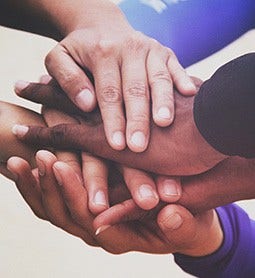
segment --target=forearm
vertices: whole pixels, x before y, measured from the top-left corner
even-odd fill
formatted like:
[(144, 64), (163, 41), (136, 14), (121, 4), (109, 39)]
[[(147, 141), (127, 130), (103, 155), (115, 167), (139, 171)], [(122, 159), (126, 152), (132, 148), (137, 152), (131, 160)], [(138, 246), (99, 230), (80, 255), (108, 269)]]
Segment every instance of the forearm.
[(106, 24), (114, 23), (115, 26), (118, 21), (127, 23), (124, 16), (118, 7), (110, 1), (106, 0), (79, 0), (73, 1), (69, 0), (59, 1), (42, 0), (40, 1), (26, 0), (22, 1), (14, 0), (3, 0), (0, 4), (0, 24), (4, 26), (27, 31), (60, 40), (71, 31), (80, 28), (88, 28), (95, 25), (99, 26), (103, 26)]

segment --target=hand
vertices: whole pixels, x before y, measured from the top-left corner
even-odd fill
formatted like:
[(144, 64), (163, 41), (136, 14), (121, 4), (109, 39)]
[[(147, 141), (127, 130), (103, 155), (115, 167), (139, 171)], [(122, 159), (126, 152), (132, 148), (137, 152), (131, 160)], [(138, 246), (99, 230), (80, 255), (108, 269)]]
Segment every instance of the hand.
[[(236, 201), (255, 198), (255, 189), (254, 184), (255, 174), (255, 160), (233, 157), (224, 161), (209, 171), (200, 175), (181, 178), (182, 184), (178, 184), (182, 189), (182, 194), (177, 203), (189, 209), (192, 213), (196, 213), (208, 210), (216, 207), (225, 205)], [(118, 204), (105, 211), (96, 218), (94, 224), (96, 228), (103, 226), (111, 226), (121, 222), (139, 219), (147, 217), (147, 215), (152, 216), (152, 212), (145, 211), (136, 206), (136, 205), (132, 199), (128, 200), (125, 200), (125, 206)], [(157, 181), (157, 188), (161, 188), (166, 178), (168, 177), (158, 177)], [(164, 204), (161, 203), (156, 210), (159, 210)]]
[[(81, 156), (82, 166), (83, 164), (82, 171), (83, 179), (86, 180), (84, 184), (88, 193), (88, 205), (91, 212), (97, 214), (105, 210), (109, 207), (108, 186), (108, 178), (110, 183), (112, 178), (111, 172), (113, 172), (112, 168), (119, 173), (119, 176), (123, 175), (125, 183), (137, 205), (144, 209), (148, 210), (153, 208), (159, 203), (159, 197), (163, 200), (170, 203), (178, 200), (181, 195), (181, 188), (176, 180), (177, 178), (168, 178), (161, 187), (157, 190), (153, 176), (140, 170), (139, 170), (120, 165), (116, 166), (108, 161), (95, 157), (88, 153), (83, 152)], [(54, 126), (60, 123), (75, 123), (76, 120), (61, 112), (50, 108), (43, 107), (44, 120), (48, 126)], [(94, 116), (93, 121), (99, 120)], [(116, 182), (116, 173), (113, 180)]]
[[(186, 98), (175, 92), (176, 106), (176, 118), (174, 123), (171, 127), (163, 129), (157, 126), (152, 124), (151, 129), (151, 139), (149, 144), (147, 150), (140, 154), (134, 154), (127, 149), (120, 152), (112, 150), (106, 142), (103, 127), (103, 123), (99, 121), (100, 115), (96, 115), (98, 121), (87, 123), (88, 115), (81, 125), (59, 125), (51, 129), (43, 129), (36, 127), (30, 127), (30, 130), (26, 127), (15, 127), (14, 131), (20, 139), (29, 143), (34, 143), (40, 145), (50, 145), (56, 148), (74, 148), (87, 151), (103, 157), (135, 168), (139, 168), (160, 174), (173, 175), (191, 175), (203, 172), (213, 167), (222, 160), (226, 158), (226, 156), (213, 149), (203, 138), (197, 129), (193, 117), (193, 97)], [(35, 85), (31, 84), (19, 94), (34, 100), (53, 107), (60, 103), (58, 108), (81, 115), (81, 113), (68, 104), (68, 100), (64, 99), (60, 90), (56, 90), (56, 86), (44, 85)]]
[(182, 94), (189, 95), (195, 93), (196, 88), (178, 61), (173, 51), (141, 33), (134, 30), (129, 24), (120, 9), (109, 1), (89, 1), (73, 3), (69, 1), (64, 1), (69, 3), (57, 8), (50, 4), (45, 5), (44, 10), (49, 6), (53, 14), (51, 20), (58, 23), (64, 37), (46, 57), (45, 64), (50, 75), (55, 78), (71, 100), (82, 110), (87, 112), (94, 110), (97, 99), (102, 116), (106, 138), (111, 147), (117, 150), (125, 149), (126, 140), (131, 151), (140, 152), (145, 150), (149, 141), (150, 97), (152, 101), (152, 113), (155, 123), (160, 126), (167, 126), (171, 124), (174, 118), (173, 84), (177, 87)]
[[(70, 162), (70, 154), (65, 154), (66, 162), (58, 161), (54, 155), (46, 151), (40, 151), (37, 155), (37, 161), (39, 168), (39, 179), (37, 169), (32, 171), (27, 162), (19, 158), (11, 158), (8, 162), (8, 167), (15, 177), (17, 187), (26, 201), (37, 216), (46, 220), (72, 234), (81, 238), (88, 244), (94, 246), (100, 246), (111, 253), (118, 254), (130, 251), (138, 251), (162, 254), (176, 252), (194, 256), (203, 256), (211, 253), (218, 249), (221, 244), (223, 236), (217, 216), (214, 211), (210, 211), (193, 216), (183, 207), (176, 205), (169, 205), (163, 208), (158, 215), (157, 220), (145, 219), (127, 223), (112, 227), (97, 235), (92, 224), (94, 217), (89, 211), (87, 205), (88, 201), (86, 191), (80, 178), (79, 167), (75, 164)], [(123, 196), (125, 196), (123, 184), (111, 184), (112, 192), (110, 195), (113, 200), (119, 197), (115, 194), (121, 191)]]
[[(46, 66), (49, 72), (59, 83), (62, 88), (76, 105), (84, 111), (91, 111), (94, 107), (97, 99), (103, 121), (106, 138), (111, 147), (117, 150), (125, 149), (125, 140), (130, 149), (135, 152), (141, 152), (145, 150), (149, 141), (150, 97), (152, 101), (152, 113), (154, 122), (160, 126), (167, 126), (171, 124), (174, 118), (173, 84), (184, 94), (194, 94), (196, 90), (190, 79), (171, 50), (161, 45), (156, 41), (134, 30), (125, 22), (116, 20), (113, 27), (109, 23), (104, 26), (88, 28), (74, 30), (53, 49), (46, 59)], [(87, 78), (83, 68), (92, 73), (94, 82), (95, 90)], [(124, 113), (123, 103), (125, 107)]]

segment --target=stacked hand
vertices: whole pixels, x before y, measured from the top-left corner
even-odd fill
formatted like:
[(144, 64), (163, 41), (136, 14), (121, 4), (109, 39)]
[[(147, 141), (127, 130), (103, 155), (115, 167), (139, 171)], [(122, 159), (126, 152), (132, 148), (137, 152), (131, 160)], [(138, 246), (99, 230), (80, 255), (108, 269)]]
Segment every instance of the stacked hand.
[[(148, 214), (152, 218), (151, 212), (148, 213), (138, 208), (134, 201), (141, 207), (145, 209), (149, 209), (155, 206), (160, 199), (166, 202), (174, 202), (179, 200), (180, 204), (184, 205), (194, 212), (201, 211), (241, 199), (250, 198), (254, 197), (254, 192), (252, 181), (254, 165), (254, 161), (238, 158), (233, 158), (225, 160), (208, 172), (198, 176), (182, 178), (182, 189), (178, 178), (168, 177), (156, 177), (135, 169), (119, 166), (118, 169), (122, 174), (134, 200), (127, 200), (129, 196), (125, 196), (123, 204), (114, 206), (97, 217), (94, 223), (95, 228), (101, 231), (110, 225), (123, 221), (141, 219), (146, 219)], [(98, 213), (108, 207), (107, 198), (107, 167), (102, 161), (87, 154), (83, 154), (83, 165), (88, 165), (83, 172), (86, 182), (85, 184), (89, 194), (89, 207), (92, 212)], [(35, 84), (30, 86), (25, 90), (19, 93), (20, 95), (51, 106), (58, 102), (58, 98), (63, 96), (60, 90), (56, 95), (57, 85), (52, 86)], [(76, 114), (76, 118), (84, 125), (87, 131), (96, 127), (102, 123), (98, 114), (92, 114), (86, 118), (86, 122), (80, 118), (82, 112), (69, 105), (67, 100), (62, 102), (59, 108), (69, 112)], [(55, 131), (60, 129), (53, 128), (53, 135), (51, 140), (55, 139), (55, 145), (63, 141)], [(116, 153), (112, 150), (106, 153), (116, 157)], [(156, 212), (167, 204), (161, 202)], [(146, 193), (145, 198), (141, 198), (141, 192)], [(186, 102), (186, 108), (192, 105), (188, 102)], [(48, 133), (42, 133), (44, 140)], [(153, 164), (155, 173), (158, 166)], [(194, 172), (194, 165), (189, 165)], [(102, 145), (104, 137), (99, 140)], [(94, 203), (95, 199), (99, 200), (98, 204)], [(31, 133), (25, 136), (33, 135), (33, 128)], [(104, 195), (96, 193), (104, 191)], [(77, 125), (77, 130), (83, 126)], [(110, 205), (116, 204), (110, 200)], [(85, 137), (85, 144), (89, 141)], [(100, 151), (105, 152), (100, 146)], [(144, 154), (139, 154), (142, 159)], [(204, 164), (209, 168), (208, 163)], [(134, 160), (138, 155), (134, 155)], [(120, 202), (122, 198), (117, 200)]]

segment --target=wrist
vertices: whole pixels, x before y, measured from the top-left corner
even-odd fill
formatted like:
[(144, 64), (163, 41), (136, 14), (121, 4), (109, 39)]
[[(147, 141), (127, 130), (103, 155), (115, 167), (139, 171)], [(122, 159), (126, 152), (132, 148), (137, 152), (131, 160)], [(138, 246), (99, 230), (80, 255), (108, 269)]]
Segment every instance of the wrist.
[(74, 7), (73, 2), (64, 9), (61, 16), (57, 17), (56, 25), (63, 37), (63, 38), (72, 32), (76, 30), (92, 28), (102, 29), (105, 33), (105, 28), (110, 28), (106, 26), (111, 26), (111, 28), (122, 25), (127, 29), (132, 29), (124, 15), (117, 5), (110, 1), (102, 0), (93, 0), (95, 1), (87, 0), (83, 0), (79, 1), (76, 1)]

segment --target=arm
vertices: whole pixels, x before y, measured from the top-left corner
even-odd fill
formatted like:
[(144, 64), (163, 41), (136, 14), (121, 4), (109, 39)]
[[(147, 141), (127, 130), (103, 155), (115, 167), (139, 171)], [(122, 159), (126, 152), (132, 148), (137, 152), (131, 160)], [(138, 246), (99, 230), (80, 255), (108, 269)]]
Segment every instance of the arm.
[[(3, 0), (0, 4), (0, 25), (23, 30), (53, 38), (57, 40), (61, 40), (70, 32), (80, 27), (89, 27), (98, 24), (102, 25), (108, 23), (110, 25), (109, 20), (118, 20), (122, 21), (122, 15), (119, 9), (111, 1), (103, 0), (89, 1), (91, 0), (79, 0), (75, 1), (65, 0), (60, 3), (56, 1), (43, 0), (41, 1), (26, 0), (22, 1), (14, 0), (9, 1), (7, 0)], [(106, 17), (101, 16), (101, 12), (105, 12)]]

